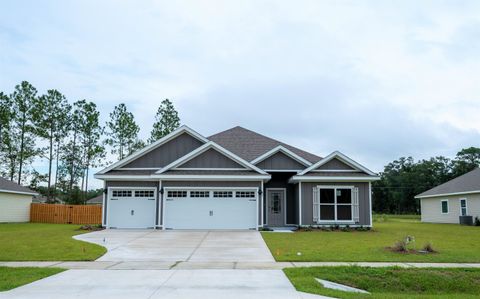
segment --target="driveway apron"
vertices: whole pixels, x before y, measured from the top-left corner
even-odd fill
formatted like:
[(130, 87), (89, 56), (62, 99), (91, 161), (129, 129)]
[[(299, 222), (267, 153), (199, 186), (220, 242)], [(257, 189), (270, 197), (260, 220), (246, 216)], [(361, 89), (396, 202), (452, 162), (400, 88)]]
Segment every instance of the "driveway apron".
[(107, 248), (108, 252), (97, 261), (108, 261), (121, 262), (142, 261), (163, 262), (167, 261), (182, 262), (275, 262), (260, 233), (256, 231), (183, 231), (121, 230), (111, 229), (75, 236), (76, 239), (98, 244)]

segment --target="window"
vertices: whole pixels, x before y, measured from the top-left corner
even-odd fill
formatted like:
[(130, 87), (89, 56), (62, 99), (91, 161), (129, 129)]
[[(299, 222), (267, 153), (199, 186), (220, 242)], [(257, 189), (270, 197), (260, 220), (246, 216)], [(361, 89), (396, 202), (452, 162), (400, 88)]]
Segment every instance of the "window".
[(167, 193), (167, 197), (174, 198), (187, 197), (187, 191), (168, 191)]
[(154, 191), (152, 190), (137, 190), (134, 192), (135, 196), (136, 197), (154, 197)]
[(441, 203), (441, 210), (442, 214), (448, 214), (449, 212), (448, 200), (442, 200)]
[(281, 197), (279, 192), (273, 192), (272, 195), (270, 203), (270, 206), (271, 214), (281, 214)]
[(467, 216), (467, 199), (460, 199), (460, 215), (463, 216)]
[(313, 219), (315, 222), (354, 221), (359, 221), (358, 204), (358, 188), (348, 187), (324, 187), (318, 186), (313, 188)]
[(112, 190), (112, 197), (131, 197), (132, 195), (132, 191), (130, 190)]
[(233, 191), (214, 191), (213, 193), (213, 197), (216, 198), (232, 198), (233, 196)]
[(202, 198), (209, 197), (209, 193), (211, 192), (207, 191), (190, 191), (190, 197), (195, 198)]
[(239, 198), (255, 198), (255, 192), (253, 191), (236, 191), (236, 197)]

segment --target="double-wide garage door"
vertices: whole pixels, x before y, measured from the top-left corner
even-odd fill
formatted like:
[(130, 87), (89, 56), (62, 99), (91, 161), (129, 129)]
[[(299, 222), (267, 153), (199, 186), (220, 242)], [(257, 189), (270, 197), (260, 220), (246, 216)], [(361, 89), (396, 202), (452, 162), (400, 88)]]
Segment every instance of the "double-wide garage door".
[[(163, 194), (164, 202), (159, 208), (162, 213), (163, 227), (167, 229), (256, 229), (258, 213), (258, 195), (256, 189), (230, 190), (186, 189), (166, 189)], [(107, 226), (113, 228), (153, 228), (156, 224), (156, 200), (157, 196), (155, 188), (136, 189), (122, 188), (109, 188), (107, 208)]]
[(256, 229), (257, 217), (257, 193), (253, 190), (179, 190), (167, 189), (164, 195), (165, 199), (164, 209), (164, 225), (166, 229)]

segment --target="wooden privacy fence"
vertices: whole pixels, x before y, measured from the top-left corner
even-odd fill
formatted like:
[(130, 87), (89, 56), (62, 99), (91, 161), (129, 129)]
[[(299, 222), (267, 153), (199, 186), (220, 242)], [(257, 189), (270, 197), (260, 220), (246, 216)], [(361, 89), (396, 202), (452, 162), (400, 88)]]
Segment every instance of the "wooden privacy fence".
[(32, 203), (30, 211), (30, 222), (48, 223), (71, 224), (102, 224), (102, 206), (98, 205), (74, 205), (52, 204), (46, 204)]

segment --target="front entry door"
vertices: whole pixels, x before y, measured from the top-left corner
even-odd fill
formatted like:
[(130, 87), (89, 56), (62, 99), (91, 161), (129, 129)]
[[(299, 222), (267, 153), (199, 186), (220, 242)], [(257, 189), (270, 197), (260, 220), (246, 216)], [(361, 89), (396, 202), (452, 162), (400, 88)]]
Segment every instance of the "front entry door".
[(284, 218), (285, 220), (285, 205), (284, 207), (285, 199), (285, 189), (268, 189), (267, 192), (267, 211), (268, 215), (267, 224), (269, 226), (285, 226)]

